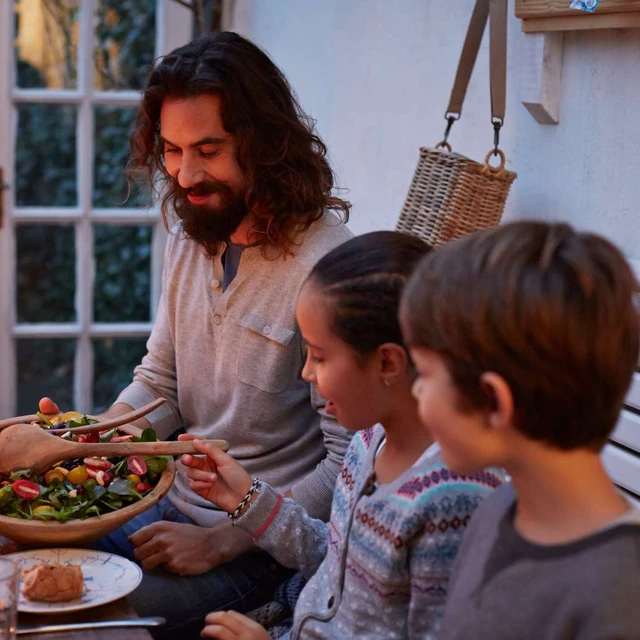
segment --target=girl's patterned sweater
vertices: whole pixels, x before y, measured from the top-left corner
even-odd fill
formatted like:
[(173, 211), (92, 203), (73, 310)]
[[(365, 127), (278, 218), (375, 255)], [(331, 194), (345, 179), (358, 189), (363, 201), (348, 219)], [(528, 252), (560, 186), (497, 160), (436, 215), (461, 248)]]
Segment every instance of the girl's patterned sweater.
[(237, 522), (256, 539), (257, 544), (284, 565), (299, 569), (309, 578), (295, 609), (291, 639), (334, 638), (382, 639), (427, 638), (436, 634), (442, 613), (451, 568), (472, 512), (506, 478), (501, 471), (490, 470), (471, 476), (460, 476), (447, 469), (436, 447), (392, 483), (377, 485), (373, 483), (375, 454), (384, 436), (383, 427), (377, 426), (355, 435), (345, 456), (342, 470), (337, 480), (329, 524), (310, 518), (304, 509), (293, 501), (280, 495), (263, 482), (257, 498)]

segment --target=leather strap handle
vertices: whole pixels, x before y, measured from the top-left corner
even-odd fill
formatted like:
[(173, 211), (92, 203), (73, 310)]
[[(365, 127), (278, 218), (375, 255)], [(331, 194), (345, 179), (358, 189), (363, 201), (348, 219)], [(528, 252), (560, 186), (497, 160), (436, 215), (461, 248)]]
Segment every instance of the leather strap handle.
[(491, 104), (492, 122), (502, 124), (505, 116), (506, 94), (507, 54), (507, 16), (508, 4), (507, 0), (490, 0), (490, 77)]
[(460, 116), (464, 100), (486, 26), (489, 14), (489, 0), (476, 0), (462, 50), (447, 111), (446, 116)]
[(490, 23), (490, 80), (492, 121), (502, 122), (505, 114), (506, 88), (507, 21), (508, 0), (476, 0), (460, 58), (449, 103), (445, 117), (455, 120), (460, 117), (469, 82), (477, 57), (488, 19)]

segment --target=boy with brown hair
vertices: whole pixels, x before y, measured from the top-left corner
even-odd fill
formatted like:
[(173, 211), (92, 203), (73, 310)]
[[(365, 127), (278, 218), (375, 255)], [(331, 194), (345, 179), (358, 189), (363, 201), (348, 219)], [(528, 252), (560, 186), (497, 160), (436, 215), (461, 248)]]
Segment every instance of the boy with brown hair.
[(632, 271), (619, 251), (606, 239), (559, 224), (521, 221), (463, 238), (425, 257), (405, 289), (401, 314), (405, 336), (418, 371), (414, 389), (423, 423), (439, 443), (444, 460), (455, 473), (472, 474), (491, 466), (503, 466), (513, 481), (497, 490), (475, 513), (456, 562), (441, 637), (447, 639), (640, 639), (640, 512), (617, 491), (603, 468), (599, 453), (613, 429), (638, 359), (640, 323), (633, 299), (638, 286)]

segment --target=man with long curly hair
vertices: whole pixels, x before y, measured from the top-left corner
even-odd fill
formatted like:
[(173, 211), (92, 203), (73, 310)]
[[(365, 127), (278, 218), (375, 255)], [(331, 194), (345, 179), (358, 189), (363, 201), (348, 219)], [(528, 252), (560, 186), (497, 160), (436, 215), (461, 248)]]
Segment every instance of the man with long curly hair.
[[(315, 517), (328, 518), (334, 484), (348, 443), (348, 434), (323, 411), (323, 402), (300, 376), (306, 352), (295, 319), (295, 301), (301, 285), (318, 258), (351, 236), (345, 225), (351, 205), (333, 195), (334, 180), (323, 144), (297, 102), (283, 74), (260, 48), (235, 33), (223, 32), (197, 39), (162, 58), (149, 76), (131, 145), (130, 173), (140, 174), (160, 190), (163, 216), (167, 225), (174, 215), (178, 218), (166, 248), (162, 295), (146, 356), (108, 414), (117, 415), (162, 396), (169, 401), (141, 422), (165, 438), (183, 426), (188, 436), (228, 439), (231, 453), (253, 475), (288, 493)], [(276, 585), (290, 573), (254, 546), (250, 536), (231, 527), (226, 513), (214, 509), (190, 489), (185, 469), (179, 464), (176, 481), (166, 499), (99, 543), (99, 547), (135, 559), (145, 570), (144, 580), (131, 599), (139, 614), (165, 616), (169, 623), (157, 637), (185, 639), (198, 636), (208, 612), (219, 609), (251, 610), (269, 599)]]

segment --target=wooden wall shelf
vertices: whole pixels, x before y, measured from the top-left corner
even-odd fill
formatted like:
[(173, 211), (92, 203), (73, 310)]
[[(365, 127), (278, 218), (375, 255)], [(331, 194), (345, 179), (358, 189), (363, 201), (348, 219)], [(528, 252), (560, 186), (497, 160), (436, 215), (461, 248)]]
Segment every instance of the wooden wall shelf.
[(569, 8), (569, 0), (516, 0), (516, 16), (522, 20), (522, 28), (525, 33), (600, 29), (607, 28), (640, 28), (640, 0), (600, 0), (599, 4), (595, 13), (589, 13)]
[(563, 50), (563, 32), (567, 31), (615, 28), (640, 28), (640, 0), (600, 0), (595, 13), (590, 13), (570, 8), (570, 0), (515, 0), (515, 15), (522, 20), (522, 30), (528, 34), (524, 47), (523, 58), (521, 100), (523, 104), (539, 124), (557, 124), (559, 120)]

